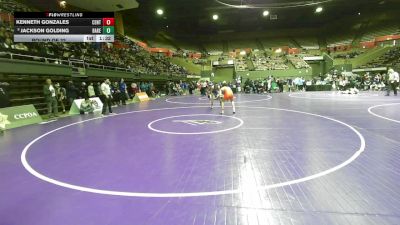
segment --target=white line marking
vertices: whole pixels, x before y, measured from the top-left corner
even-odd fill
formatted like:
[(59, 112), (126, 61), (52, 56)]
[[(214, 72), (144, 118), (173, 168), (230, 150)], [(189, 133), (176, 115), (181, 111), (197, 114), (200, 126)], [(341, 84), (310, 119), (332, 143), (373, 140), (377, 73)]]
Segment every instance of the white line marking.
[[(247, 188), (245, 189), (236, 189), (220, 191), (199, 192), (177, 193), (151, 193), (129, 192), (106, 190), (85, 187), (62, 182), (46, 176), (33, 169), (27, 160), (27, 153), (30, 147), (36, 142), (46, 136), (54, 132), (64, 129), (64, 128), (79, 124), (98, 119), (100, 118), (94, 118), (77, 122), (57, 128), (42, 135), (33, 140), (27, 145), (24, 148), (21, 155), (21, 162), (25, 169), (34, 176), (44, 181), (63, 187), (80, 191), (106, 195), (119, 196), (136, 197), (159, 198), (176, 198), (189, 197), (212, 196), (232, 194), (236, 194), (246, 192), (261, 191), (300, 183), (315, 179), (332, 173), (348, 165), (356, 159), (365, 149), (365, 140), (361, 133), (350, 125), (338, 120), (324, 116), (316, 114), (294, 110), (277, 108), (259, 107), (242, 107), (237, 108), (253, 108), (273, 110), (292, 112), (318, 117), (333, 121), (343, 125), (356, 133), (360, 141), (360, 147), (351, 157), (340, 164), (331, 168), (312, 175), (297, 179), (264, 186), (255, 187), (252, 189)], [(127, 112), (118, 114), (119, 115), (134, 113), (166, 110), (188, 108), (202, 108), (202, 106), (194, 106), (190, 107), (183, 107), (169, 108), (153, 109)]]
[(42, 125), (42, 124), (46, 124), (58, 121), (56, 120), (48, 120), (50, 121), (45, 121), (38, 123)]
[(391, 121), (396, 123), (400, 123), (400, 121), (398, 120), (393, 119), (379, 115), (373, 112), (372, 113), (372, 109), (382, 107), (394, 105), (399, 105), (400, 103), (390, 103), (388, 104), (384, 104), (372, 106), (368, 108), (368, 112), (372, 115), (383, 119)]
[[(173, 101), (174, 99), (187, 98), (192, 96), (180, 96), (178, 97), (167, 98), (165, 101), (169, 103), (179, 104), (190, 105), (210, 105), (210, 103), (198, 103), (192, 102), (194, 103), (188, 102), (181, 102)], [(272, 96), (268, 95), (267, 95), (265, 99), (252, 100), (244, 101), (235, 101), (235, 103), (247, 103), (252, 102), (267, 101), (272, 99)], [(264, 96), (262, 95), (247, 94), (245, 95), (241, 95), (244, 96)], [(215, 101), (217, 101), (216, 99)]]
[[(199, 135), (204, 134), (219, 133), (231, 130), (236, 129), (242, 126), (244, 122), (243, 121), (242, 119), (235, 117), (223, 115), (207, 114), (190, 114), (186, 115), (182, 115), (166, 117), (158, 119), (153, 121), (148, 124), (148, 128), (156, 132), (167, 134), (189, 135)], [(165, 131), (157, 129), (152, 127), (153, 124), (163, 120), (168, 119), (182, 117), (187, 117), (190, 116), (206, 116), (221, 117), (225, 117), (237, 120), (238, 122), (239, 120), (239, 124), (233, 127), (225, 129), (212, 131), (200, 132), (189, 132), (187, 133), (179, 132)]]

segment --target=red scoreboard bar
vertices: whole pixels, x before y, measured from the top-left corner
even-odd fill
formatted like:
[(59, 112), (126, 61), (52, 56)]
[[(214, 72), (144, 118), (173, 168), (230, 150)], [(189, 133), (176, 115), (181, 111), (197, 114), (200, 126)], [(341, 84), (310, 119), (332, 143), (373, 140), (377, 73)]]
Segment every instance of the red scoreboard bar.
[(103, 26), (114, 26), (114, 18), (103, 18)]

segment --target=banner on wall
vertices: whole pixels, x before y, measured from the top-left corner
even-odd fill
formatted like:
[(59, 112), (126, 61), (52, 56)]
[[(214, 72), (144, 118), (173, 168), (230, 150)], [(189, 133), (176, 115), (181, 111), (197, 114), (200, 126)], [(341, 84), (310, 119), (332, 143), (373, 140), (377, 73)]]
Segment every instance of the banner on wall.
[(3, 108), (0, 109), (0, 129), (7, 130), (5, 129), (10, 129), (23, 126), (39, 123), (43, 121), (41, 117), (33, 105), (32, 104), (30, 105), (26, 105), (13, 107)]
[[(80, 114), (80, 109), (81, 103), (85, 100), (83, 99), (75, 99), (70, 109), (69, 114), (71, 115)], [(100, 114), (102, 111), (103, 104), (99, 98), (97, 97), (93, 97), (95, 98), (90, 98), (90, 102), (91, 101), (94, 108), (94, 113), (96, 114)]]

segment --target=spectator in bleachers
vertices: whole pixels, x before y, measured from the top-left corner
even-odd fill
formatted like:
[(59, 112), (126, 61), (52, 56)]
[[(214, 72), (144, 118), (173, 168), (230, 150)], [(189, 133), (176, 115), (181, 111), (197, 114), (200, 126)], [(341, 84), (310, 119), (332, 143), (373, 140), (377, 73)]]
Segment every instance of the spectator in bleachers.
[(0, 108), (2, 108), (9, 107), (10, 105), (9, 88), (9, 83), (5, 82), (0, 82)]
[(59, 83), (56, 83), (55, 86), (57, 96), (57, 100), (60, 104), (62, 108), (63, 113), (67, 112), (66, 111), (65, 105), (64, 103), (66, 99), (66, 89), (62, 87), (61, 87)]
[[(100, 64), (108, 66), (128, 68), (132, 71), (139, 73), (151, 74), (155, 75), (162, 74), (170, 74), (186, 76), (188, 73), (185, 68), (172, 63), (164, 56), (156, 56), (137, 45), (136, 43), (124, 37), (116, 35), (116, 41), (121, 42), (125, 42), (126, 46), (125, 48), (115, 48), (112, 43), (101, 44), (99, 49), (99, 44), (85, 43), (23, 43), (13, 44), (13, 31), (10, 27), (0, 23), (0, 49), (3, 49), (8, 52), (27, 54), (34, 56), (38, 56), (50, 58), (59, 57), (65, 60), (71, 59), (80, 60), (84, 60), (84, 63), (89, 63)], [(40, 60), (40, 58), (32, 58), (34, 60)]]
[(47, 78), (46, 83), (43, 87), (43, 92), (47, 106), (49, 117), (49, 118), (54, 117), (58, 117), (58, 107), (57, 100), (56, 91), (52, 83), (51, 79), (48, 79)]

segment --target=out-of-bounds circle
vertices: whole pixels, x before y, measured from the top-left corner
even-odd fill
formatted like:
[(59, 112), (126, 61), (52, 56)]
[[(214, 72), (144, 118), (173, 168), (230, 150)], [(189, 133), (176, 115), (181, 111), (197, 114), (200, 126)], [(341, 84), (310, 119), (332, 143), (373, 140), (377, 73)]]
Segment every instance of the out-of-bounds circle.
[(288, 97), (301, 99), (322, 100), (347, 101), (393, 101), (400, 101), (400, 99), (392, 96), (387, 97), (383, 92), (379, 92), (375, 93), (371, 92), (361, 92), (358, 94), (350, 95), (352, 94), (344, 94), (340, 93), (337, 91), (332, 92), (332, 91), (328, 92), (324, 91), (320, 91), (316, 92), (302, 92), (290, 93)]
[[(236, 194), (246, 192), (252, 192), (287, 186), (312, 180), (332, 173), (348, 165), (356, 159), (365, 150), (365, 140), (361, 133), (349, 124), (332, 118), (317, 114), (282, 108), (239, 106), (238, 108), (261, 109), (267, 109), (271, 110), (291, 112), (321, 118), (335, 122), (343, 126), (348, 128), (358, 136), (360, 142), (360, 146), (350, 158), (339, 164), (326, 170), (307, 176), (300, 178), (283, 182), (262, 186), (258, 186), (251, 188), (226, 190), (220, 191), (195, 192), (177, 193), (150, 193), (136, 192), (116, 191), (92, 188), (71, 184), (48, 177), (35, 170), (29, 163), (27, 159), (27, 153), (33, 144), (43, 138), (52, 133), (60, 131), (68, 127), (89, 122), (95, 120), (102, 118), (95, 118), (77, 122), (54, 129), (34, 139), (27, 145), (24, 148), (21, 155), (21, 162), (25, 169), (34, 176), (44, 181), (63, 187), (80, 191), (106, 195), (134, 197), (161, 198), (176, 198), (189, 197), (212, 196), (232, 194)], [(106, 119), (125, 114), (167, 110), (172, 109), (201, 108), (205, 106), (193, 106), (189, 107), (184, 107), (166, 108), (135, 111), (128, 112), (106, 117)]]
[[(190, 96), (179, 96), (177, 97), (167, 98), (165, 101), (169, 103), (179, 104), (190, 105), (207, 105), (211, 104), (207, 101), (208, 102), (195, 102), (193, 101), (197, 99)], [(272, 99), (272, 96), (268, 95), (264, 95), (248, 94), (243, 94), (239, 96), (260, 96), (264, 98), (260, 99), (255, 99), (251, 100), (237, 101), (237, 98), (235, 98), (235, 103), (249, 103), (254, 102), (267, 101)], [(190, 99), (194, 102), (187, 102), (183, 101), (186, 99)], [(204, 101), (203, 97), (201, 97), (197, 100)], [(205, 96), (206, 100), (208, 100), (207, 96), (206, 98)]]
[[(156, 132), (167, 134), (190, 135), (196, 135), (218, 133), (232, 130), (241, 127), (244, 123), (242, 119), (235, 117), (223, 115), (207, 114), (190, 114), (188, 115), (182, 115), (166, 117), (158, 119), (153, 121), (148, 124), (148, 128)], [(235, 123), (230, 123), (231, 126), (227, 128), (223, 128), (225, 124), (228, 123), (226, 119), (235, 121)], [(156, 128), (156, 123), (164, 123), (162, 128)], [(182, 130), (194, 130), (190, 132), (179, 132), (180, 128)], [(205, 124), (210, 126), (201, 126)], [(169, 128), (171, 130), (165, 130)]]
[(368, 112), (372, 115), (383, 119), (397, 123), (400, 123), (400, 121), (398, 120), (397, 120), (383, 116), (373, 112), (372, 110), (378, 108), (386, 107), (387, 106), (400, 105), (400, 103), (391, 103), (387, 104), (383, 104), (372, 106), (368, 108)]

